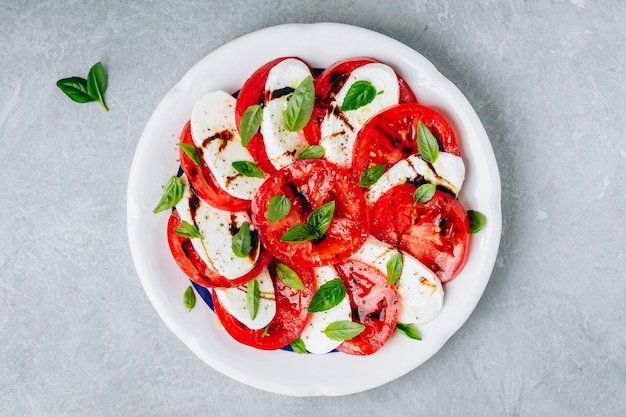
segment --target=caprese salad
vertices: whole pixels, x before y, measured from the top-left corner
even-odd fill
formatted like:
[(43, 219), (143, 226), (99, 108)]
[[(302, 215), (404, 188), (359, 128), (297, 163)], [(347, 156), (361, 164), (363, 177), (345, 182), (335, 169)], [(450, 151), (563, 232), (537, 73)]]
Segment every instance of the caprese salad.
[(194, 284), (210, 289), (214, 311), (227, 332), (239, 342), (260, 349), (272, 350), (288, 347), (297, 352), (321, 354), (335, 350), (354, 355), (369, 355), (380, 349), (396, 330), (411, 338), (421, 339), (416, 325), (433, 320), (444, 306), (444, 285), (459, 274), (468, 256), (471, 235), (485, 220), (479, 212), (467, 211), (457, 200), (466, 172), (453, 129), (438, 111), (420, 103), (407, 83), (387, 64), (366, 57), (340, 61), (323, 70), (312, 69), (302, 58), (280, 57), (258, 68), (235, 95), (221, 90), (208, 93), (195, 103), (188, 123), (183, 127), (179, 142), (181, 175), (172, 175), (154, 212), (170, 212), (166, 235), (174, 260)]

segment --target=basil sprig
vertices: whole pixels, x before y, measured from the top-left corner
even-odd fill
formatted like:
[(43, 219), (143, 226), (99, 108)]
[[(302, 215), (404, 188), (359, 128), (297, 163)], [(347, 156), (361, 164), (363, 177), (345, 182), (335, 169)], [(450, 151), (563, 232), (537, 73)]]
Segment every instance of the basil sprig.
[(204, 238), (200, 233), (195, 225), (188, 222), (182, 219), (182, 228), (174, 228), (174, 232), (179, 235), (189, 238), (197, 238), (202, 239)]
[(294, 132), (301, 130), (308, 122), (311, 116), (315, 99), (315, 92), (312, 76), (307, 76), (296, 88), (293, 93), (289, 98), (287, 107), (283, 114), (285, 128), (289, 131)]
[(341, 106), (341, 110), (345, 112), (346, 111), (355, 110), (372, 102), (376, 96), (383, 93), (383, 91), (377, 92), (376, 89), (371, 82), (364, 80), (359, 80), (352, 84), (348, 90)]
[(417, 330), (413, 327), (407, 324), (402, 324), (404, 323), (397, 322), (395, 328), (408, 337), (415, 340), (422, 340), (421, 336)]
[(248, 161), (234, 161), (231, 166), (238, 172), (247, 177), (266, 178), (263, 172), (257, 165), (252, 162)]
[(184, 152), (197, 166), (201, 167), (202, 165), (202, 160), (198, 152), (196, 147), (194, 145), (186, 143), (178, 143), (177, 146), (179, 146)]
[(318, 159), (322, 158), (325, 154), (325, 148), (319, 145), (311, 145), (303, 150), (298, 157), (300, 159)]
[(295, 353), (302, 354), (307, 354), (306, 346), (303, 340), (299, 337), (290, 343), (290, 346)]
[(309, 215), (307, 222), (308, 223), (296, 225), (287, 230), (281, 238), (281, 242), (302, 242), (308, 240), (319, 239), (325, 234), (332, 220), (335, 207), (335, 201), (331, 201), (316, 209)]
[(192, 286), (188, 286), (184, 294), (183, 298), (183, 302), (186, 308), (190, 311), (195, 307), (196, 302), (196, 298), (195, 293)]
[(439, 150), (439, 145), (437, 139), (433, 135), (427, 126), (420, 120), (418, 123), (418, 150), (422, 159), (429, 163), (434, 163), (438, 156)]
[(415, 203), (423, 203), (429, 201), (434, 195), (436, 191), (435, 185), (428, 183), (426, 183), (417, 188), (413, 195)]
[(87, 79), (79, 77), (71, 77), (58, 80), (56, 84), (71, 100), (80, 103), (84, 103), (98, 101), (107, 113), (109, 110), (104, 101), (103, 97), (107, 87), (107, 77), (102, 64), (98, 62), (91, 67), (88, 73)]
[(387, 283), (392, 286), (400, 277), (402, 272), (403, 266), (403, 258), (401, 252), (397, 252), (391, 256), (386, 265), (387, 275)]
[(377, 182), (381, 178), (384, 173), (386, 168), (386, 164), (381, 164), (369, 168), (362, 173), (358, 185), (360, 187), (366, 188), (371, 186)]
[(233, 253), (238, 257), (242, 258), (248, 256), (252, 249), (251, 242), (252, 241), (251, 236), (249, 224), (247, 221), (242, 224), (237, 233), (233, 236), (232, 245), (231, 245)]
[(306, 288), (297, 274), (297, 273), (287, 266), (279, 262), (276, 266), (276, 272), (279, 279), (287, 286), (291, 288), (296, 291), (303, 290)]
[(320, 312), (328, 310), (338, 305), (346, 296), (346, 286), (340, 278), (335, 278), (320, 286), (313, 296), (308, 307), (308, 312)]
[(274, 195), (270, 200), (268, 204), (267, 213), (267, 217), (270, 222), (275, 222), (285, 217), (289, 212), (291, 208), (291, 202), (286, 196), (282, 195)]
[(469, 220), (470, 228), (470, 233), (473, 234), (478, 233), (483, 227), (486, 221), (486, 217), (481, 212), (473, 210), (468, 210), (467, 212)]
[(358, 323), (348, 320), (343, 320), (339, 321), (336, 321), (329, 324), (326, 329), (322, 331), (329, 339), (337, 341), (343, 341), (352, 339), (361, 333), (366, 327), (362, 324)]
[(167, 183), (164, 188), (162, 196), (156, 207), (153, 209), (153, 213), (157, 214), (158, 213), (164, 211), (173, 207), (182, 199), (184, 190), (184, 185), (181, 179), (176, 176), (172, 176)]
[(257, 317), (260, 301), (260, 293), (258, 281), (254, 278), (247, 283), (246, 296), (246, 306), (249, 312), (250, 319), (253, 320)]
[(241, 139), (242, 146), (245, 147), (258, 131), (262, 123), (263, 119), (263, 108), (259, 105), (252, 105), (247, 108), (244, 112), (240, 121), (239, 128), (239, 132)]

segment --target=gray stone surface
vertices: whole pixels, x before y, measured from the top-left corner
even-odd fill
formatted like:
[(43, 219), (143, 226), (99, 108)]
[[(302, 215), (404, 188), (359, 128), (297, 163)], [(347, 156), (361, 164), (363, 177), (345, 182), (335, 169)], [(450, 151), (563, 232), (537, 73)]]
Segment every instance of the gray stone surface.
[[(623, 416), (626, 409), (626, 234), (624, 224), (626, 197), (626, 3), (617, 0), (505, 1), (373, 1), (228, 1), (2, 1), (0, 14), (0, 416), (142, 416), (269, 415), (588, 416)], [(162, 97), (194, 63), (219, 46), (245, 33), (281, 23), (334, 21), (366, 27), (395, 38), (422, 53), (465, 93), (483, 122), (494, 147), (502, 178), (504, 228), (497, 264), (483, 298), (465, 326), (427, 363), (396, 381), (364, 393), (336, 398), (291, 398), (262, 392), (226, 378), (200, 361), (161, 322), (144, 293), (134, 269), (126, 237), (126, 184), (134, 149), (147, 120)], [(96, 104), (79, 105), (68, 100), (54, 85), (59, 78), (83, 74), (100, 59), (109, 71), (108, 114)]]

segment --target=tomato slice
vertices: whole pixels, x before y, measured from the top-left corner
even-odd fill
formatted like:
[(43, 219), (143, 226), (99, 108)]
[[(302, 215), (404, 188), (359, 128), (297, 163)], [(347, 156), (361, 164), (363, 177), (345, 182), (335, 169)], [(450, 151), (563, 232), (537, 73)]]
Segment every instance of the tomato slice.
[[(316, 95), (316, 101), (310, 121), (304, 128), (304, 132), (307, 139), (312, 144), (319, 143), (321, 136), (321, 132), (320, 127), (328, 109), (332, 102), (335, 96), (341, 89), (353, 70), (364, 65), (372, 63), (377, 63), (381, 62), (371, 58), (361, 57), (339, 61), (333, 64), (322, 72), (315, 80), (314, 84)], [(413, 92), (405, 80), (398, 75), (399, 89), (399, 103), (415, 103), (417, 100)]]
[(371, 234), (378, 239), (393, 245), (417, 258), (435, 273), (443, 283), (448, 282), (457, 276), (467, 260), (470, 236), (467, 212), (455, 198), (448, 194), (438, 190), (427, 203), (414, 203), (413, 194), (417, 187), (408, 183), (391, 188), (377, 201), (372, 210)]
[[(284, 262), (291, 262), (309, 267), (326, 265), (340, 261), (356, 252), (366, 239), (369, 232), (369, 224), (366, 205), (361, 189), (351, 180), (348, 171), (324, 160), (299, 160), (281, 169), (268, 178), (261, 186), (252, 200), (251, 216), (253, 224), (259, 233), (262, 244), (276, 257)], [(282, 242), (281, 239), (288, 229), (299, 224), (306, 224), (312, 211), (331, 201), (335, 201), (335, 210), (328, 229), (322, 238), (300, 242)], [(291, 208), (287, 215), (278, 221), (270, 222), (267, 215), (270, 198), (283, 194), (291, 203)]]
[(283, 283), (276, 275), (275, 263), (273, 262), (267, 267), (274, 283), (276, 304), (276, 314), (266, 329), (252, 330), (240, 322), (224, 309), (214, 291), (211, 293), (216, 313), (220, 321), (228, 333), (236, 340), (246, 345), (265, 350), (273, 350), (283, 348), (298, 337), (302, 332), (309, 318), (308, 307), (314, 292), (314, 280), (312, 270), (292, 264), (288, 265), (299, 277), (305, 286), (306, 290), (295, 291)]
[(257, 262), (254, 266), (251, 271), (241, 276), (233, 279), (229, 279), (219, 274), (207, 266), (200, 256), (193, 247), (190, 239), (174, 232), (174, 229), (182, 227), (182, 223), (179, 215), (177, 211), (173, 210), (169, 218), (167, 228), (168, 243), (172, 254), (177, 264), (182, 270), (191, 280), (199, 285), (206, 287), (228, 287), (242, 285), (258, 275), (262, 269), (268, 265), (272, 258), (271, 254), (262, 247)]
[(401, 104), (388, 108), (372, 118), (362, 127), (357, 136), (354, 147), (352, 165), (353, 173), (357, 179), (367, 168), (385, 163), (388, 169), (398, 161), (418, 152), (417, 143), (418, 122), (422, 121), (438, 140), (443, 151), (460, 156), (457, 140), (451, 127), (445, 118), (437, 111), (429, 107), (415, 103)]
[[(200, 167), (193, 162), (181, 148), (180, 151), (180, 160), (183, 171), (190, 182), (191, 186), (198, 197), (212, 206), (223, 210), (232, 211), (247, 211), (250, 207), (250, 200), (244, 200), (233, 196), (219, 186), (213, 175), (208, 167), (204, 165)], [(190, 127), (190, 122), (188, 121), (183, 129), (180, 138), (180, 143), (194, 145)]]
[(342, 352), (354, 355), (368, 355), (376, 352), (384, 345), (394, 332), (399, 310), (399, 303), (395, 291), (387, 285), (386, 277), (379, 271), (363, 263), (353, 260), (348, 260), (334, 266), (346, 286), (353, 312), (353, 321), (359, 322), (365, 326), (364, 331), (352, 339), (342, 342), (337, 349)]

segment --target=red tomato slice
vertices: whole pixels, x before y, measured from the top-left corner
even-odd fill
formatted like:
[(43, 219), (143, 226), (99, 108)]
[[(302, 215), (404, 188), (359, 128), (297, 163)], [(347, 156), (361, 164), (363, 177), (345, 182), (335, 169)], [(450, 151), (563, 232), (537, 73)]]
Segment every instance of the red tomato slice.
[(236, 340), (246, 345), (265, 350), (274, 350), (284, 347), (300, 336), (309, 318), (308, 307), (314, 292), (314, 282), (312, 270), (294, 265), (288, 265), (299, 277), (307, 289), (300, 291), (294, 291), (277, 278), (274, 262), (268, 268), (274, 284), (276, 304), (276, 314), (266, 329), (254, 330), (250, 329), (228, 313), (220, 303), (214, 291), (212, 293), (215, 311), (220, 321), (228, 333)]
[(469, 251), (470, 232), (467, 212), (455, 198), (441, 191), (436, 191), (432, 199), (425, 203), (414, 203), (413, 194), (417, 188), (413, 185), (406, 184), (393, 187), (377, 201), (372, 212), (371, 233), (378, 239), (393, 245), (415, 257), (436, 273), (443, 283), (450, 281), (460, 272), (466, 261)]
[(460, 156), (456, 138), (450, 125), (442, 115), (432, 108), (416, 103), (396, 105), (383, 111), (369, 120), (360, 130), (355, 141), (352, 164), (353, 173), (357, 179), (367, 168), (385, 163), (388, 169), (398, 161), (418, 152), (417, 143), (418, 122), (422, 121), (430, 130), (433, 135), (437, 138), (443, 151)]
[[(250, 207), (250, 200), (246, 200), (240, 199), (231, 195), (220, 187), (208, 167), (204, 165), (201, 167), (194, 163), (181, 148), (180, 151), (180, 158), (181, 166), (191, 185), (196, 195), (204, 201), (216, 208), (228, 211), (247, 211)], [(181, 134), (180, 143), (195, 145), (194, 144), (190, 128), (190, 122), (187, 122)]]
[(394, 332), (399, 310), (399, 303), (395, 291), (387, 285), (386, 277), (377, 270), (363, 263), (353, 260), (348, 260), (334, 266), (346, 286), (353, 312), (353, 321), (359, 322), (365, 326), (364, 331), (352, 339), (342, 342), (337, 349), (342, 352), (354, 355), (368, 355), (376, 352), (384, 345)]
[(228, 287), (242, 285), (258, 275), (262, 269), (268, 265), (272, 258), (271, 254), (262, 248), (257, 261), (251, 271), (240, 277), (229, 279), (219, 274), (207, 266), (200, 256), (193, 247), (190, 239), (174, 232), (174, 229), (183, 227), (179, 214), (174, 209), (170, 216), (167, 227), (167, 232), (169, 247), (176, 262), (185, 274), (194, 282), (202, 286), (209, 287)]
[[(299, 160), (281, 169), (267, 179), (261, 186), (252, 200), (252, 221), (259, 233), (262, 244), (276, 257), (283, 261), (311, 267), (326, 265), (340, 261), (356, 252), (366, 239), (369, 231), (369, 224), (366, 206), (361, 189), (351, 180), (348, 171), (324, 160)], [(335, 201), (334, 215), (327, 231), (322, 238), (300, 242), (282, 242), (281, 238), (288, 229), (298, 224), (306, 224), (311, 212), (330, 201)], [(291, 208), (288, 214), (278, 221), (270, 222), (267, 217), (268, 205), (271, 198), (278, 195), (284, 195), (291, 201)]]
[[(304, 132), (310, 144), (320, 143), (321, 133), (320, 127), (325, 115), (335, 96), (342, 88), (352, 71), (359, 67), (367, 64), (381, 62), (371, 58), (353, 58), (334, 63), (320, 74), (315, 80), (314, 84), (316, 95), (316, 101), (310, 121), (304, 128)], [(407, 83), (398, 74), (399, 90), (399, 103), (415, 103), (417, 100), (413, 92)]]

